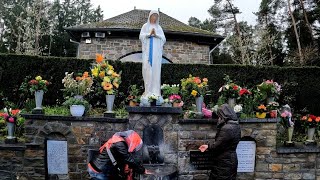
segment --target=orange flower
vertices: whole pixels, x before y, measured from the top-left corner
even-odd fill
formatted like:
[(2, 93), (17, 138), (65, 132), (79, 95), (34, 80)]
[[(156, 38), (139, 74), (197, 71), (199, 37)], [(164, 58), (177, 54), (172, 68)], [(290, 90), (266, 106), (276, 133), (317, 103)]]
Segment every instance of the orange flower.
[(82, 80), (82, 77), (77, 76), (76, 79), (76, 81), (78, 81)]
[(101, 78), (104, 78), (105, 76), (105, 71), (101, 71), (99, 74), (100, 79)]
[(103, 88), (103, 89), (107, 91), (112, 89), (113, 87), (114, 86), (110, 83), (104, 83)]
[(317, 117), (316, 120), (316, 122), (320, 122), (320, 117)]
[(84, 72), (83, 75), (84, 80), (85, 78), (89, 77), (89, 73), (88, 72)]
[(12, 115), (15, 116), (21, 111), (18, 109), (14, 109), (16, 110), (11, 110)]
[(259, 106), (258, 105), (258, 109), (266, 110), (266, 108), (263, 104)]
[(112, 72), (112, 77), (119, 77), (120, 75), (114, 72), (113, 74)]
[(308, 122), (312, 122), (312, 118), (308, 118)]
[(303, 120), (307, 120), (307, 116), (304, 116), (300, 119)]
[(101, 63), (103, 60), (103, 56), (100, 54), (96, 54), (96, 61), (97, 63)]

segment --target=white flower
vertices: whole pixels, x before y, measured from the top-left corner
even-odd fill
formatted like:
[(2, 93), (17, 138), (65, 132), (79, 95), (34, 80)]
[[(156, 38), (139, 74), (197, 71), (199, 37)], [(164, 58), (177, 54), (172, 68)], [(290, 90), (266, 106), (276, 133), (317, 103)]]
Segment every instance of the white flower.
[(165, 100), (164, 98), (164, 103), (169, 103), (169, 99), (167, 97)]
[(4, 108), (4, 112), (7, 113), (8, 113), (8, 109), (6, 108)]
[(229, 85), (225, 85), (225, 87), (228, 91), (230, 86)]
[(221, 92), (223, 88), (223, 86), (221, 87), (220, 88), (218, 92)]
[(241, 112), (243, 108), (242, 107), (241, 105), (237, 105), (234, 107), (234, 111), (237, 113)]

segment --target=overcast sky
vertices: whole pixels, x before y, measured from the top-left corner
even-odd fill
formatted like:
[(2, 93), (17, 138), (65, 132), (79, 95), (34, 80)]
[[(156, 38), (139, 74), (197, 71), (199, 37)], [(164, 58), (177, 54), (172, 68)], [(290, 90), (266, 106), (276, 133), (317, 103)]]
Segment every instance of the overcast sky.
[[(148, 10), (160, 8), (160, 11), (181, 21), (187, 23), (189, 18), (192, 16), (196, 17), (201, 20), (204, 20), (210, 16), (207, 11), (213, 3), (213, 0), (115, 0), (111, 1), (107, 0), (90, 0), (96, 6), (100, 5), (104, 13), (104, 19), (112, 17), (134, 9), (134, 5), (138, 9), (148, 9)], [(259, 5), (261, 0), (233, 0), (242, 13), (238, 18), (241, 20), (246, 20), (251, 24), (255, 24), (256, 18), (253, 12), (258, 12)]]

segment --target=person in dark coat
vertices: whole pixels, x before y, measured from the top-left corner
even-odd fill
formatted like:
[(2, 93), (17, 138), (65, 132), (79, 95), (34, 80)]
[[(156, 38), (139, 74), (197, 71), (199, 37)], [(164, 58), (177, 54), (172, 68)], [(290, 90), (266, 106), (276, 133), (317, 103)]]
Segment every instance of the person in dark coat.
[(199, 148), (203, 153), (207, 149), (215, 154), (215, 158), (214, 160), (215, 164), (211, 171), (210, 176), (210, 180), (235, 180), (237, 175), (237, 169), (238, 163), (236, 151), (237, 146), (241, 138), (241, 131), (237, 116), (233, 109), (229, 105), (225, 104), (218, 109), (217, 113), (219, 118), (217, 126), (217, 133), (215, 138), (215, 142), (211, 145), (203, 145)]
[[(91, 159), (88, 165), (88, 172), (91, 178), (95, 180), (132, 180), (132, 173), (131, 169), (135, 171), (136, 173), (141, 174), (145, 174), (145, 168), (138, 162), (133, 158), (133, 153), (141, 149), (142, 145), (142, 140), (138, 134), (134, 131), (130, 130), (129, 131), (119, 132), (114, 134), (104, 145), (100, 147), (99, 154)], [(111, 154), (118, 165), (115, 166), (108, 153), (108, 149)]]

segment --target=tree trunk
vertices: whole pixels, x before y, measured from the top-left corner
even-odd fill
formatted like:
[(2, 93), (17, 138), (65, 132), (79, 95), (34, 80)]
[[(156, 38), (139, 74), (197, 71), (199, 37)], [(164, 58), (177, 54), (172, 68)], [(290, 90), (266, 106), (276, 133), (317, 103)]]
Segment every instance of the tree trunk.
[(245, 60), (245, 54), (243, 48), (244, 48), (243, 45), (241, 34), (240, 27), (237, 20), (236, 13), (235, 13), (232, 5), (230, 1), (231, 0), (227, 0), (228, 3), (231, 9), (233, 16), (233, 20), (234, 18), (235, 23), (237, 38), (239, 43), (241, 56), (241, 60), (242, 64), (247, 64), (247, 62)]
[(39, 55), (40, 53), (40, 45), (39, 40), (41, 32), (39, 31), (41, 31), (40, 26), (41, 28), (41, 14), (42, 4), (42, 0), (38, 0), (38, 4), (37, 5), (38, 11), (36, 15), (37, 15), (36, 29), (35, 36), (35, 52), (34, 50), (35, 55)]
[(307, 26), (309, 30), (313, 45), (314, 44), (316, 44), (315, 41), (313, 34), (313, 31), (310, 23), (308, 19), (307, 13), (306, 12), (303, 0), (299, 0), (301, 5), (302, 11), (303, 9), (304, 16), (306, 23)]
[(292, 26), (293, 24), (295, 34), (298, 47), (300, 62), (301, 67), (304, 63), (303, 55), (302, 54), (301, 46), (299, 36), (296, 25), (295, 19), (292, 12), (291, 7), (291, 5), (290, 0), (287, 0), (288, 4), (288, 7), (289, 11), (292, 21)]

